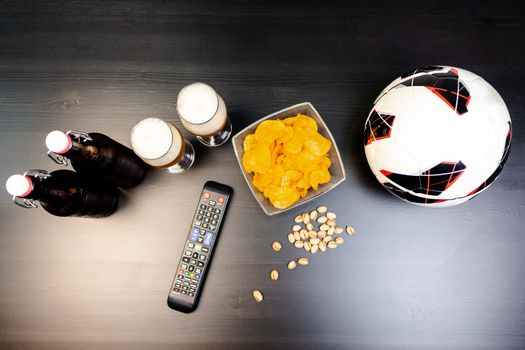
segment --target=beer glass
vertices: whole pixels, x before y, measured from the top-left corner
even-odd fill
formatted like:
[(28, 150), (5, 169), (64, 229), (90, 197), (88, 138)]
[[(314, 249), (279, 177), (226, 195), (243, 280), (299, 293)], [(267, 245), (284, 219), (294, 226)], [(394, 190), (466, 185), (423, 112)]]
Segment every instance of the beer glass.
[(213, 147), (219, 146), (225, 143), (230, 137), (232, 130), (232, 126), (227, 114), (226, 106), (222, 98), (208, 85), (200, 82), (196, 82), (185, 87), (179, 92), (177, 100), (177, 111), (182, 123), (187, 130), (196, 136), (199, 141), (206, 146)]
[(161, 168), (167, 172), (173, 174), (177, 174), (182, 173), (191, 167), (194, 161), (195, 155), (193, 147), (190, 143), (186, 141), (180, 131), (173, 125), (157, 118), (146, 118), (135, 125), (131, 132), (131, 143), (133, 151), (146, 163), (154, 167)]

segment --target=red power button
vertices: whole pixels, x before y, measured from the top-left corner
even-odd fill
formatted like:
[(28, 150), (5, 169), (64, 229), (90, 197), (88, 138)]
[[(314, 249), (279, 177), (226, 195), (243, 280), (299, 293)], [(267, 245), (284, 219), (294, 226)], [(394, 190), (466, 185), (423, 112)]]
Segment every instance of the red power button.
[(204, 193), (204, 198), (208, 199), (210, 196), (211, 195), (207, 192)]
[(218, 202), (222, 204), (223, 202), (224, 204), (224, 198), (222, 197), (218, 197)]

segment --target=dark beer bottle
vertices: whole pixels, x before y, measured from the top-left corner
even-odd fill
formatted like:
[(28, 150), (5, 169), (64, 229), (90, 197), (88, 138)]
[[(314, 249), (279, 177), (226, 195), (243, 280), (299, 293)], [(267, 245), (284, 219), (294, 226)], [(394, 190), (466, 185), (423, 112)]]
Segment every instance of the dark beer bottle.
[(6, 181), (6, 189), (13, 196), (13, 200), (16, 204), (25, 208), (33, 208), (37, 207), (36, 201), (40, 202), (41, 206), (49, 213), (60, 217), (69, 216), (92, 217), (97, 218), (109, 216), (116, 210), (119, 202), (119, 191), (114, 185), (95, 181), (84, 178), (76, 172), (68, 170), (59, 170), (49, 173), (43, 170), (30, 170), (21, 175), (13, 175)]
[(67, 159), (69, 159), (74, 169), (79, 173), (85, 176), (109, 182), (123, 188), (128, 188), (138, 185), (143, 179), (146, 173), (147, 165), (130, 149), (103, 134), (97, 133), (87, 133), (76, 131), (70, 131), (66, 132), (58, 131), (51, 131), (46, 138), (46, 145), (49, 150), (47, 155), (57, 163), (67, 165)]

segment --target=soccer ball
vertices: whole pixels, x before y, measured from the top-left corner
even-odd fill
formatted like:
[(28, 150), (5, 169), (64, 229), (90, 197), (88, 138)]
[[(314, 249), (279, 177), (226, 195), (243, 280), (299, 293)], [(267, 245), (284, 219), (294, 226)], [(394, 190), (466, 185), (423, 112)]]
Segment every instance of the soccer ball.
[(510, 115), (502, 98), (492, 86), (480, 77), (466, 70), (447, 66), (430, 66), (417, 69), (394, 80), (377, 97), (366, 121), (364, 131), (364, 149), (370, 167), (379, 182), (394, 195), (406, 201), (423, 206), (442, 207), (463, 203), (487, 189), (500, 173), (508, 157), (511, 144), (512, 132)]

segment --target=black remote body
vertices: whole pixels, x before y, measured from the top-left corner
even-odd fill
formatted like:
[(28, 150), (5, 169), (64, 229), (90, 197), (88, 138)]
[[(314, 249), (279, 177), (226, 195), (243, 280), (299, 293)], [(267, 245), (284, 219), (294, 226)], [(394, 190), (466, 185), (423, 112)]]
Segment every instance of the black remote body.
[(231, 187), (212, 181), (207, 181), (203, 187), (189, 233), (185, 241), (183, 250), (171, 288), (168, 298), (168, 306), (173, 309), (190, 314), (197, 307), (198, 301), (204, 285), (206, 275), (209, 268), (212, 256), (233, 191)]

